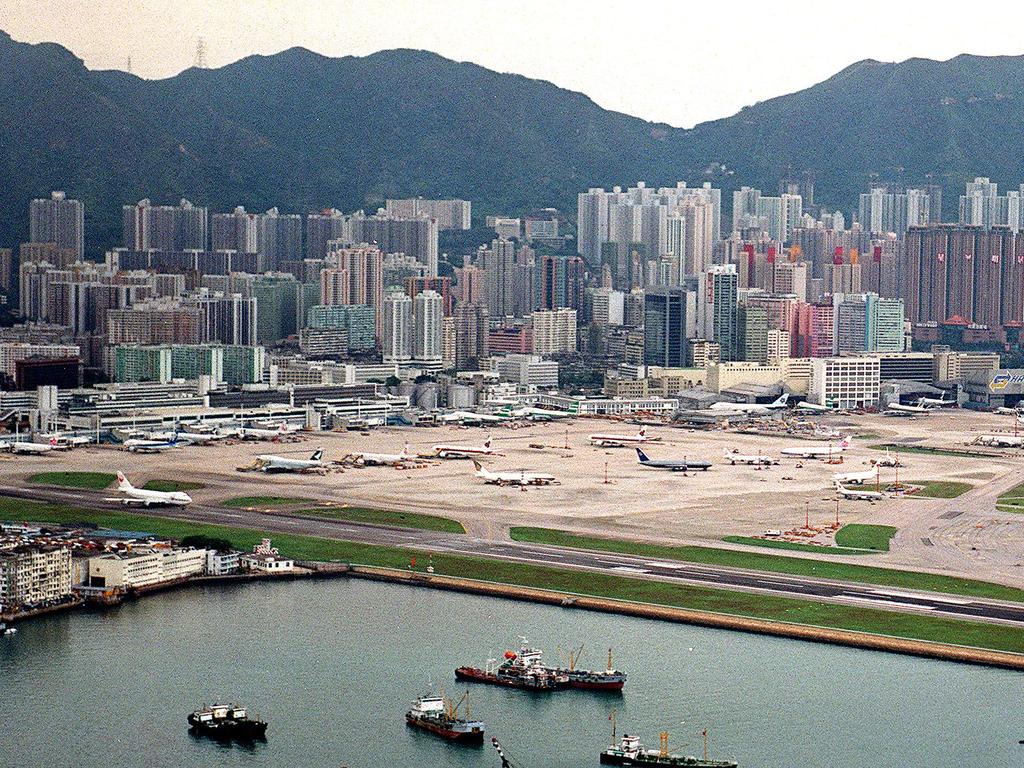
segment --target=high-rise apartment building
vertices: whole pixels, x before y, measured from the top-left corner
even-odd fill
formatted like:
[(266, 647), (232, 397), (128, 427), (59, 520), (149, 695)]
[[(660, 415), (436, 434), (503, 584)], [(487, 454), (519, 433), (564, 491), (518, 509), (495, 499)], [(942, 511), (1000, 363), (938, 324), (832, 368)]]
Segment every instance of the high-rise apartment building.
[(439, 230), (466, 230), (471, 228), (471, 205), (470, 201), (456, 199), (434, 200), (428, 200), (420, 198), (411, 198), (407, 199), (387, 199), (386, 204), (386, 213), (389, 218), (400, 218), (411, 219), (420, 217), (436, 219)]
[(644, 364), (666, 367), (686, 367), (689, 362), (687, 358), (687, 340), (696, 336), (696, 294), (681, 287), (659, 287), (647, 290), (644, 299)]
[(84, 256), (85, 233), (84, 228), (84, 205), (78, 200), (68, 199), (63, 191), (53, 191), (49, 199), (32, 199), (30, 206), (30, 241), (34, 243), (54, 243), (58, 248), (69, 249), (75, 253), (77, 260), (82, 260)]
[(575, 309), (561, 308), (554, 310), (544, 310), (536, 311), (531, 314), (533, 342), (533, 352), (537, 354), (555, 354), (574, 353), (577, 348), (577, 314)]
[(440, 362), (442, 358), (442, 351), (443, 333), (442, 322), (444, 315), (443, 300), (440, 294), (432, 290), (420, 291), (413, 299), (414, 311), (414, 340), (413, 355), (419, 361)]
[(123, 206), (123, 245), (127, 250), (143, 251), (152, 249), (166, 251), (207, 250), (207, 208), (194, 206), (189, 200), (182, 199), (178, 206), (154, 206), (147, 198), (134, 205)]
[(381, 340), (384, 363), (406, 363), (413, 357), (413, 301), (404, 292), (392, 291), (385, 296), (383, 304)]
[(721, 361), (733, 361), (741, 358), (739, 346), (738, 289), (738, 275), (735, 264), (711, 265), (698, 275), (697, 298), (697, 336), (719, 343)]
[(199, 310), (200, 335), (199, 342), (204, 343), (220, 343), (228, 345), (251, 346), (257, 344), (258, 308), (257, 297), (240, 293), (209, 292), (203, 289), (198, 294), (182, 298), (182, 304)]

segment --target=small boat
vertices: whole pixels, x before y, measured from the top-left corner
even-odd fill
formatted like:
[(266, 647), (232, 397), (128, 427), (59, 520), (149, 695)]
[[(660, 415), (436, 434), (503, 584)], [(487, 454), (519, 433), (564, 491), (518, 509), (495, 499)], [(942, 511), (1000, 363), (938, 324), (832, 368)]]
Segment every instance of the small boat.
[(245, 708), (232, 705), (215, 704), (211, 706), (204, 706), (188, 715), (187, 722), (194, 733), (225, 741), (248, 741), (265, 740), (267, 722), (254, 718), (250, 718)]
[[(412, 707), (405, 715), (407, 725), (427, 731), (442, 738), (459, 743), (483, 744), (485, 725), (482, 721), (471, 719), (469, 712), (468, 692), (458, 704), (453, 704), (442, 696), (421, 696), (414, 701)], [(466, 718), (459, 718), (458, 709), (464, 702), (466, 707)]]
[(569, 686), (569, 678), (567, 674), (545, 666), (541, 662), (542, 651), (528, 647), (525, 637), (521, 639), (520, 651), (507, 651), (501, 663), (494, 659), (489, 659), (484, 669), (473, 667), (460, 667), (455, 670), (456, 678), (464, 681), (477, 682), (536, 691), (549, 691), (558, 690)]

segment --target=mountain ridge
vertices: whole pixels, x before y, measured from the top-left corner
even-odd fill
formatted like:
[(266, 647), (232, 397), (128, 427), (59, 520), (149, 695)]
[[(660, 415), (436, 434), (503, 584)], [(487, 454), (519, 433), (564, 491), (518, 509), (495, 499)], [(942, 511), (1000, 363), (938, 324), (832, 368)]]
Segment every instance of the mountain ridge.
[(918, 58), (894, 64), (867, 59), (853, 63), (815, 86), (755, 103), (732, 115), (684, 129), (604, 109), (588, 96), (543, 80), (499, 72), (418, 49), (394, 49), (363, 56), (329, 57), (298, 45), (272, 55), (254, 54), (217, 69), (190, 68), (170, 78), (148, 80), (117, 70), (90, 70), (72, 52), (54, 43), (25, 44), (0, 31), (0, 174), (11, 182), (0, 187), (0, 245), (11, 246), (26, 238), (28, 200), (59, 188), (86, 202), (88, 244), (92, 255), (120, 241), (120, 206), (144, 197), (163, 202), (186, 198), (215, 210), (279, 208), (283, 211), (374, 208), (393, 196), (462, 197), (474, 201), (474, 214), (510, 213), (553, 204), (572, 216), (578, 191), (645, 180), (653, 186), (710, 181), (728, 192), (745, 184), (774, 194), (780, 176), (811, 170), (817, 177), (818, 201), (848, 210), (872, 180), (923, 184), (931, 175), (950, 192), (972, 175), (987, 175), (1003, 183), (1024, 177), (1024, 56), (979, 57), (965, 53), (944, 62)]

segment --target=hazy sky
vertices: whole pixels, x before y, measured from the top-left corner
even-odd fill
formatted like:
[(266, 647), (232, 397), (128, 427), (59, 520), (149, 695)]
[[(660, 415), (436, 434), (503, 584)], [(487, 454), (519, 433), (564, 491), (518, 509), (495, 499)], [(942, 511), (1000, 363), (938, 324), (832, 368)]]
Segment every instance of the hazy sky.
[(1019, 2), (988, 2), (983, 13), (966, 13), (956, 4), (902, 0), (843, 2), (709, 2), (705, 0), (622, 2), (552, 0), (514, 2), (402, 0), (303, 0), (121, 0), (1, 0), (0, 27), (22, 42), (56, 41), (71, 49), (91, 68), (124, 68), (130, 55), (134, 73), (149, 78), (168, 77), (193, 64), (198, 36), (205, 38), (209, 66), (220, 66), (252, 53), (268, 54), (299, 45), (330, 56), (359, 55), (394, 47), (423, 48), (495, 69), (548, 80), (587, 94), (604, 107), (681, 126), (729, 115), (748, 104), (815, 84), (853, 62), (867, 57), (892, 62), (915, 56), (944, 59), (962, 52), (991, 55), (1024, 53), (1024, 10)]

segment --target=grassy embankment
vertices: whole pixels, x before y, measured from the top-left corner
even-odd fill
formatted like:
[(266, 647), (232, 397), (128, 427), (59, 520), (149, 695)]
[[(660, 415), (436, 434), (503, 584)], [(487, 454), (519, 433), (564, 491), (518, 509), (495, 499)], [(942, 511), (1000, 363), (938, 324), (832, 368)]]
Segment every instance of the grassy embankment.
[(825, 555), (864, 555), (877, 554), (877, 550), (845, 546), (837, 546), (833, 547), (813, 545), (774, 539), (764, 539), (755, 537), (737, 536), (725, 536), (722, 540), (729, 543), (783, 550), (807, 552)]
[(881, 552), (889, 550), (889, 542), (897, 531), (897, 527), (881, 525), (859, 524), (847, 524), (836, 533), (835, 540), (840, 547), (851, 547)]
[(28, 483), (97, 490), (101, 490), (108, 487), (117, 479), (113, 473), (93, 472), (71, 472), (49, 471), (35, 474), (26, 479)]
[(987, 458), (991, 458), (993, 454), (977, 452), (967, 450), (961, 451), (954, 451), (923, 446), (918, 446), (887, 443), (866, 446), (870, 449), (882, 451), (888, 450), (893, 453), (917, 454), (960, 457)]
[(1021, 483), (1003, 494), (998, 499), (996, 504), (997, 510), (1017, 513), (1024, 513), (1024, 483)]
[[(794, 623), (1024, 653), (1024, 632), (1010, 627), (787, 598), (544, 567), (472, 557), (437, 554), (432, 561), (438, 573), (495, 582)], [(407, 569), (413, 557), (421, 570), (429, 560), (426, 552), (231, 527), (190, 523), (127, 513), (87, 510), (0, 498), (0, 517), (41, 522), (86, 522), (111, 528), (145, 530), (159, 535), (177, 538), (193, 534), (229, 539), (235, 547), (246, 549), (268, 535), (286, 556), (300, 559), (349, 562)]]
[(917, 589), (952, 594), (1024, 602), (1024, 590), (972, 579), (815, 559), (786, 557), (762, 553), (697, 546), (668, 546), (597, 537), (581, 536), (554, 529), (522, 527), (510, 529), (513, 540), (634, 555), (645, 557), (708, 564), (818, 578), (823, 578), (901, 588)]
[[(434, 515), (357, 507), (335, 506), (311, 507), (304, 506), (293, 513), (356, 522), (461, 534), (466, 533), (464, 526), (456, 520)], [(314, 504), (314, 500), (306, 498), (267, 496), (255, 496), (253, 497), (239, 497), (222, 502), (224, 507), (263, 509), (277, 507), (287, 507)]]

